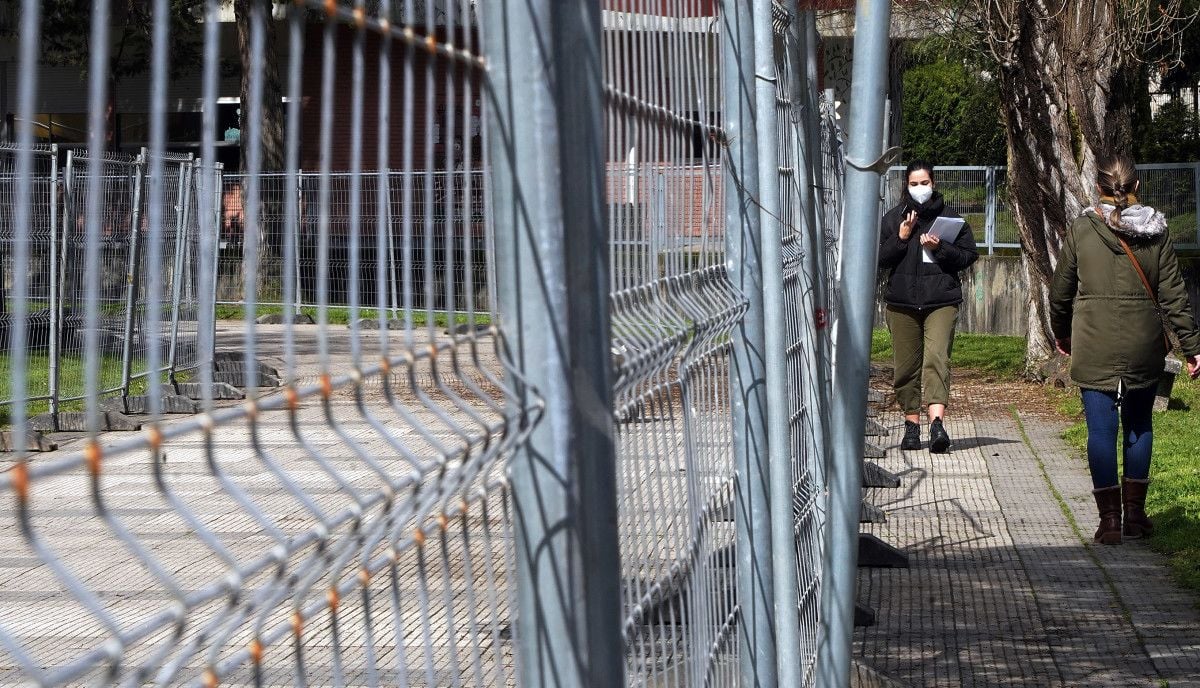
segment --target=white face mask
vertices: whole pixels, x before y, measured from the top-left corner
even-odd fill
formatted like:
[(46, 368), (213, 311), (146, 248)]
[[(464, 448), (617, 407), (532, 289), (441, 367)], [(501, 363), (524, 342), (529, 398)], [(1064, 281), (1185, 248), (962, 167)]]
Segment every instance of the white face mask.
[(908, 186), (908, 191), (911, 197), (919, 204), (923, 204), (931, 198), (933, 194), (933, 189), (931, 185)]

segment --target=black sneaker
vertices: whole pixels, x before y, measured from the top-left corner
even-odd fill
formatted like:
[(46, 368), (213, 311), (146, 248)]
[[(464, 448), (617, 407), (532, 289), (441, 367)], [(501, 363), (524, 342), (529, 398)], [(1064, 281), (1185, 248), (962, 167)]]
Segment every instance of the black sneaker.
[(945, 453), (949, 451), (951, 445), (951, 441), (950, 437), (944, 428), (941, 418), (932, 421), (930, 428), (930, 451), (933, 453)]
[(920, 424), (909, 421), (905, 421), (905, 434), (900, 446), (901, 450), (921, 450)]

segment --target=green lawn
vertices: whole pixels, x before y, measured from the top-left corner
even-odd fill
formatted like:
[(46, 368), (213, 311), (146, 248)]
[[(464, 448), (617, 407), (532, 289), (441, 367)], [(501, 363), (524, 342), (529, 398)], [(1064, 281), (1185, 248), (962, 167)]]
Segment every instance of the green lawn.
[[(59, 381), (60, 398), (81, 397), (85, 395), (85, 362), (81, 356), (65, 356), (60, 360)], [(44, 353), (30, 353), (28, 357), (26, 389), (29, 396), (48, 396), (50, 370), (49, 357)], [(121, 356), (106, 355), (101, 357), (99, 369), (99, 385), (101, 389), (111, 389), (121, 386)], [(9, 399), (11, 395), (11, 368), (8, 354), (1, 354), (0, 359), (0, 399)], [(45, 400), (30, 401), (25, 408), (28, 417), (49, 411), (49, 402)], [(132, 381), (130, 387), (131, 394), (141, 394), (145, 392), (148, 378), (142, 377)], [(63, 402), (59, 409), (65, 411), (77, 411), (85, 408), (82, 401)], [(8, 426), (10, 422), (10, 407), (3, 404), (0, 408), (0, 426)], [(145, 369), (145, 362), (139, 359), (132, 361), (134, 374)], [(177, 380), (183, 380), (187, 376), (177, 375)], [(168, 381), (164, 374), (162, 382)]]
[[(242, 320), (245, 316), (245, 307), (232, 305), (217, 305), (215, 317), (219, 320)], [(331, 305), (327, 310), (328, 323), (336, 325), (345, 325), (349, 323), (349, 308)], [(257, 306), (255, 311), (258, 316), (270, 314), (279, 314), (285, 312), (282, 306)], [(411, 319), (414, 326), (425, 326), (427, 322), (427, 312), (423, 310), (414, 310)], [(434, 323), (436, 327), (446, 327), (451, 320), (447, 313), (434, 313)], [(378, 310), (373, 308), (361, 308), (358, 313), (360, 318), (378, 319)], [(489, 313), (476, 313), (475, 318), (476, 324), (486, 325), (492, 323)], [(318, 310), (314, 307), (301, 307), (300, 311), (317, 321)], [(454, 323), (465, 324), (469, 322), (467, 315), (462, 313), (454, 315)], [(391, 317), (391, 310), (386, 313)]]
[[(1026, 343), (1025, 337), (957, 333), (955, 339), (951, 361), (952, 367), (973, 370), (989, 374), (1001, 379), (1016, 380), (1024, 371), (1024, 358)], [(874, 361), (890, 362), (893, 356), (890, 333), (885, 329), (877, 329), (873, 331), (871, 356)]]
[[(1200, 381), (1179, 379), (1174, 388), (1170, 410), (1154, 415), (1154, 456), (1152, 468), (1152, 482), (1147, 501), (1147, 511), (1156, 524), (1155, 534), (1149, 542), (1152, 547), (1168, 557), (1174, 574), (1183, 585), (1194, 591), (1200, 591), (1200, 423)], [(1086, 427), (1080, 418), (1065, 434), (1067, 441), (1083, 453), (1086, 445)]]

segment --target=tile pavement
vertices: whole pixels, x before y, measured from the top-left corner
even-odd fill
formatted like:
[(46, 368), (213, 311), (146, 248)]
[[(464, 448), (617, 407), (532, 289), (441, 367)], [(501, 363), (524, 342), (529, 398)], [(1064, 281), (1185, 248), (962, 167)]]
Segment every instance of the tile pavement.
[[(950, 455), (898, 451), (902, 424), (892, 418), (887, 456), (878, 463), (903, 477), (902, 488), (867, 490), (867, 497), (887, 511), (888, 521), (863, 527), (910, 554), (910, 569), (860, 569), (860, 596), (878, 611), (877, 625), (856, 632), (855, 653), (880, 672), (909, 686), (1200, 686), (1200, 595), (1182, 590), (1171, 581), (1163, 559), (1140, 543), (1103, 548), (1089, 544), (1096, 519), (1086, 464), (1060, 440), (1061, 424), (1037, 418), (975, 418), (959, 415), (947, 424), (957, 444)], [(1087, 540), (1085, 544), (1064, 514), (1055, 492), (1061, 496)]]

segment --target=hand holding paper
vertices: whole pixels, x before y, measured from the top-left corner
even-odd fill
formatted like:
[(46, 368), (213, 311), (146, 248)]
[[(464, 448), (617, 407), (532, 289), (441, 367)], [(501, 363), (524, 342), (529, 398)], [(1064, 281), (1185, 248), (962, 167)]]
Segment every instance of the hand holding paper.
[(926, 236), (934, 237), (936, 241), (928, 243), (922, 240), (923, 263), (935, 263), (932, 253), (932, 248), (936, 248), (937, 244), (943, 241), (953, 242), (958, 236), (965, 224), (965, 220), (961, 218), (938, 217), (927, 231)]

